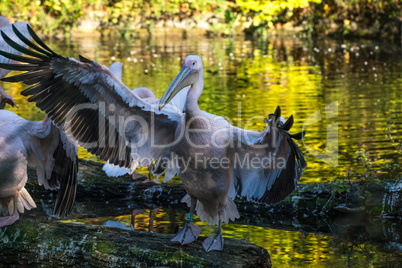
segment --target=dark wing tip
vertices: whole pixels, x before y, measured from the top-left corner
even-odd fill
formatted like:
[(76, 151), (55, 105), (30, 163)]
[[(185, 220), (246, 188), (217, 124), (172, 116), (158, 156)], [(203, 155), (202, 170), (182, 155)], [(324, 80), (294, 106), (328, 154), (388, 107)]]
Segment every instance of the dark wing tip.
[(81, 62), (88, 63), (92, 63), (92, 60), (90, 60), (86, 58), (81, 55), (79, 55), (79, 59)]
[(44, 49), (49, 52), (54, 56), (58, 56), (58, 54), (57, 54), (46, 45), (38, 36), (34, 31), (30, 25), (28, 23), (27, 26), (28, 31), (34, 40)]
[(300, 140), (303, 139), (306, 133), (306, 131), (302, 131), (302, 132), (295, 134), (290, 134), (290, 138), (291, 137), (296, 140)]
[(273, 119), (275, 122), (280, 120), (281, 114), (281, 110), (280, 106), (277, 106), (276, 110), (275, 111)]
[(2, 31), (4, 30), (0, 30), (0, 33), (4, 40), (6, 36), (7, 39), (9, 37)]
[(291, 115), (282, 127), (282, 129), (286, 130), (284, 131), (289, 131), (292, 126), (293, 126), (294, 122), (294, 120), (293, 115)]

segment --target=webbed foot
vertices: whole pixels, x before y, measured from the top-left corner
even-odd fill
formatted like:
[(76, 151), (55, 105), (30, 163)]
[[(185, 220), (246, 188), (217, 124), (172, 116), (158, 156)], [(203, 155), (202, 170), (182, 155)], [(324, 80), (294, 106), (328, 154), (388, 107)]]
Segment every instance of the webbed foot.
[(171, 242), (177, 242), (181, 244), (182, 245), (188, 244), (194, 242), (199, 236), (201, 231), (201, 227), (196, 226), (193, 222), (186, 222), (186, 223), (182, 229), (172, 238)]
[(208, 252), (213, 250), (222, 251), (224, 242), (223, 239), (222, 234), (215, 234), (214, 236), (210, 237), (209, 237), (203, 242), (203, 246), (206, 251)]
[(141, 182), (142, 184), (149, 183), (157, 184), (161, 184), (161, 182), (155, 179), (147, 179)]
[(10, 225), (11, 225), (19, 219), (19, 217), (18, 213), (14, 213), (13, 215), (4, 217), (0, 217), (0, 228)]
[(133, 172), (132, 175), (132, 179), (135, 180), (146, 177), (145, 175), (135, 172)]

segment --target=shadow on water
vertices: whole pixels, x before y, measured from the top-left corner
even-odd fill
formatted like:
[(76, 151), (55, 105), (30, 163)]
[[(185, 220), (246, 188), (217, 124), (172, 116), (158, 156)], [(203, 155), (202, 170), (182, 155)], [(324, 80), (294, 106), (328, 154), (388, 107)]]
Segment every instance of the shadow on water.
[[(286, 118), (292, 114), (296, 117), (293, 132), (300, 132), (304, 123), (307, 134), (302, 149), (307, 155), (308, 167), (301, 179), (301, 183), (329, 182), (340, 173), (360, 168), (354, 160), (354, 152), (364, 147), (373, 161), (385, 162), (389, 160), (401, 163), (402, 157), (386, 136), (387, 122), (394, 122), (391, 132), (396, 140), (402, 140), (402, 60), (400, 47), (366, 40), (356, 41), (301, 39), (297, 37), (274, 37), (267, 40), (211, 39), (199, 37), (176, 40), (167, 37), (147, 40), (140, 39), (130, 40), (93, 39), (49, 40), (49, 45), (58, 53), (77, 58), (79, 54), (109, 66), (114, 60), (123, 62), (123, 81), (129, 88), (148, 87), (160, 97), (180, 69), (183, 59), (190, 54), (198, 54), (203, 58), (205, 77), (205, 89), (200, 101), (200, 107), (208, 112), (229, 117), (235, 125), (261, 131), (265, 126), (261, 119), (248, 122), (255, 115), (265, 116), (280, 105)], [(402, 248), (400, 223), (389, 222), (385, 224), (379, 219), (373, 219), (374, 225), (368, 226), (358, 217), (341, 217), (331, 224), (331, 233), (311, 233), (295, 228), (291, 230), (272, 229), (268, 225), (254, 224), (252, 218), (224, 226), (224, 237), (246, 239), (269, 250), (274, 267), (393, 267), (402, 266)], [(183, 225), (186, 209), (144, 207), (130, 213), (127, 207), (111, 206), (108, 201), (85, 204), (78, 202), (69, 221), (78, 223), (106, 225), (128, 228), (132, 225), (137, 231), (149, 231), (151, 217), (154, 232), (174, 234)], [(23, 86), (1, 83), (7, 92), (13, 96), (21, 109), (10, 109), (28, 120), (43, 120), (44, 114), (19, 94)], [(38, 208), (24, 214), (23, 218), (34, 218), (45, 223), (58, 221), (51, 214), (54, 205), (47, 199), (36, 200)], [(212, 235), (216, 229), (199, 222), (195, 223), (203, 227), (202, 236)], [(84, 159), (98, 161), (81, 148), (78, 155)], [(91, 206), (101, 206), (107, 213), (91, 210)], [(328, 142), (338, 135), (338, 144)], [(333, 160), (338, 160), (337, 165), (327, 164)]]

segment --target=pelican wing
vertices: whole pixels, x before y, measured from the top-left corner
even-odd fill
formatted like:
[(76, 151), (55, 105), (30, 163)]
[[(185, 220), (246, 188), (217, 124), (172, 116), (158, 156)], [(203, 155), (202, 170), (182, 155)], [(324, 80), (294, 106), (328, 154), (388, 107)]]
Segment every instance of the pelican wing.
[[(26, 96), (33, 95), (27, 101), (35, 102), (38, 107), (46, 112), (53, 122), (58, 126), (64, 125), (63, 129), (67, 135), (77, 141), (83, 147), (103, 160), (107, 160), (112, 164), (128, 168), (133, 172), (138, 165), (146, 165), (159, 158), (167, 151), (165, 145), (174, 141), (174, 134), (180, 119), (179, 113), (172, 112), (158, 111), (156, 107), (145, 102), (134, 94), (106, 67), (80, 56), (80, 61), (70, 58), (63, 57), (55, 53), (40, 40), (28, 25), (28, 30), (38, 45), (26, 40), (17, 29), (13, 28), (16, 35), (31, 48), (33, 58), (18, 57), (18, 60), (29, 64), (0, 64), (0, 68), (24, 71), (28, 72), (1, 80), (15, 83), (21, 81), (32, 86), (21, 93)], [(16, 49), (25, 53), (18, 44), (6, 38), (4, 33), (1, 34), (7, 43)], [(0, 51), (0, 54), (9, 58), (15, 58), (14, 56)]]
[(28, 121), (9, 111), (1, 109), (0, 114), (1, 138), (4, 138), (10, 147), (8, 150), (10, 155), (14, 157), (18, 155), (26, 159), (27, 164), (36, 168), (37, 177), (39, 185), (43, 185), (47, 189), (58, 190), (57, 200), (55, 205), (54, 214), (58, 216), (67, 216), (71, 211), (74, 203), (77, 186), (77, 172), (78, 168), (77, 155), (77, 148), (76, 144), (68, 140), (66, 135), (57, 128), (50, 120), (46, 119), (40, 122)]
[[(187, 94), (190, 88), (189, 86), (181, 90), (178, 94), (172, 98), (172, 99), (164, 108), (164, 112), (179, 113), (179, 116), (184, 116), (184, 113)], [(133, 93), (138, 97), (142, 99), (149, 104), (155, 106), (159, 105), (159, 98), (156, 98), (152, 91), (147, 88), (140, 87), (132, 90)], [(107, 162), (102, 168), (109, 177), (117, 177), (122, 176), (129, 173), (129, 169), (117, 166)], [(154, 170), (154, 174), (159, 178), (165, 170), (164, 167), (167, 163), (163, 163)], [(176, 171), (168, 172), (165, 177), (164, 182), (171, 180), (175, 174), (180, 171)], [(113, 65), (109, 67), (115, 75), (114, 69), (111, 69)]]
[[(12, 28), (12, 25), (17, 28), (22, 34), (25, 37), (29, 40), (31, 37), (27, 29), (28, 22), (16, 22), (11, 25), (12, 24), (5, 24), (0, 26), (0, 31), (4, 32), (7, 36), (19, 45), (21, 46), (25, 46), (25, 43), (18, 38), (15, 34)], [(1, 35), (0, 37), (0, 50), (9, 53), (16, 55), (21, 55), (21, 52), (15, 49), (6, 43), (3, 37)], [(16, 61), (10, 59), (0, 55), (0, 63), (16, 63)]]
[[(46, 117), (42, 122), (37, 122), (25, 121), (26, 123), (21, 125), (21, 129), (25, 130), (23, 135), (25, 138), (24, 143), (26, 148), (28, 148), (29, 160), (29, 164), (36, 167), (38, 183), (48, 189), (55, 190), (59, 189), (54, 210), (54, 214), (59, 217), (68, 215), (71, 211), (74, 205), (77, 187), (78, 158), (77, 155), (78, 148), (75, 142), (69, 140), (65, 133), (63, 132)], [(19, 130), (20, 135), (23, 134)]]
[(247, 199), (261, 203), (274, 204), (281, 201), (293, 192), (306, 166), (303, 153), (293, 139), (300, 139), (304, 136), (304, 132), (294, 135), (289, 134), (289, 130), (293, 123), (293, 117), (292, 115), (286, 123), (280, 115), (280, 108), (278, 107), (276, 112), (272, 119), (268, 123), (266, 130), (262, 133), (253, 132), (237, 128), (235, 128), (234, 133), (235, 140), (239, 142), (233, 148), (231, 154), (233, 156), (234, 170), (234, 176), (233, 183), (228, 194), (233, 198), (237, 195), (247, 197)]
[(54, 134), (59, 137), (59, 141), (53, 155), (54, 162), (51, 175), (50, 181), (59, 185), (58, 193), (53, 213), (58, 217), (67, 216), (72, 210), (75, 200), (77, 188), (78, 160), (78, 147), (76, 143), (68, 138), (66, 134), (57, 127), (54, 124), (52, 127), (56, 133)]

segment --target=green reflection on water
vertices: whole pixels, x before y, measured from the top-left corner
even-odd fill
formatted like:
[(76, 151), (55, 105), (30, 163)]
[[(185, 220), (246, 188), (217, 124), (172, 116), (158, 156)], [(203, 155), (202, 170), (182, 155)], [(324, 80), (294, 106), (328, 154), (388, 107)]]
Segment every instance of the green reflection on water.
[[(307, 155), (308, 166), (301, 181), (305, 183), (330, 181), (338, 174), (357, 167), (352, 155), (357, 149), (364, 147), (372, 160), (391, 160), (401, 162), (402, 157), (385, 135), (386, 122), (390, 120), (395, 122), (392, 132), (395, 139), (402, 139), (401, 62), (397, 48), (389, 44), (383, 45), (371, 41), (345, 42), (326, 40), (299, 39), (295, 37), (282, 38), (278, 37), (267, 40), (219, 39), (209, 39), (201, 37), (192, 37), (184, 40), (162, 37), (151, 39), (119, 40), (86, 38), (61, 40), (48, 40), (49, 45), (61, 54), (76, 57), (80, 54), (109, 66), (113, 61), (120, 61), (124, 64), (123, 81), (130, 88), (141, 86), (150, 87), (159, 97), (180, 69), (184, 57), (190, 54), (198, 54), (203, 58), (205, 77), (205, 85), (204, 92), (200, 100), (200, 107), (208, 112), (228, 117), (234, 125), (254, 130), (262, 130), (265, 126), (261, 119), (247, 121), (254, 116), (265, 116), (280, 105), (286, 118), (292, 114), (296, 117), (293, 132), (299, 132), (306, 121), (312, 114), (319, 112), (322, 120), (305, 127), (307, 134), (302, 149)], [(45, 115), (18, 93), (23, 89), (23, 85), (2, 83), (7, 92), (14, 97), (21, 109), (9, 109), (30, 120), (41, 120)], [(339, 135), (339, 148), (328, 147), (328, 139), (336, 138), (336, 133), (331, 137), (327, 137), (329, 123), (333, 123)], [(325, 154), (320, 159), (328, 158), (325, 153), (334, 153), (338, 160), (338, 165), (332, 166), (318, 159), (317, 153)], [(330, 118), (326, 107), (333, 103), (339, 112)], [(96, 161), (99, 159), (80, 149), (79, 157)]]

